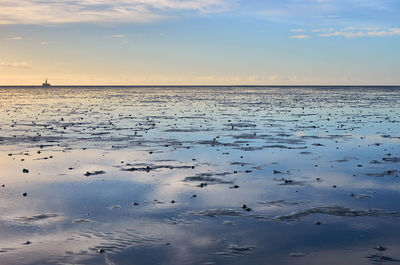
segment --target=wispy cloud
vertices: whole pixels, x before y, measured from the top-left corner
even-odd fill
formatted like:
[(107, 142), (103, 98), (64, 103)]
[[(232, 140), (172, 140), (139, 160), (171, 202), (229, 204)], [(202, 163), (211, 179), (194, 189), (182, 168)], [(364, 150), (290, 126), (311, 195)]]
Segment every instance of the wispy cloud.
[(400, 28), (378, 29), (368, 29), (346, 28), (346, 29), (328, 32), (326, 33), (319, 34), (316, 36), (323, 37), (337, 37), (341, 36), (347, 38), (368, 37), (385, 37), (400, 36)]
[(294, 36), (290, 36), (290, 38), (297, 39), (306, 39), (311, 37), (308, 35), (292, 35)]
[(302, 32), (304, 34), (294, 35), (290, 36), (290, 38), (297, 39), (303, 39), (315, 37), (320, 37), (324, 38), (335, 37), (354, 38), (369, 37), (387, 37), (400, 36), (400, 28), (394, 27), (381, 28), (379, 27), (365, 27), (361, 28), (355, 27), (346, 27), (341, 29), (329, 28), (312, 29), (308, 30), (303, 29), (300, 31), (294, 30), (290, 30), (291, 34), (292, 33)]
[(365, 33), (364, 32), (360, 32), (342, 31), (337, 31), (333, 32), (320, 34), (317, 35), (320, 37), (335, 37), (342, 36), (347, 38), (364, 37), (365, 35)]
[(0, 67), (7, 68), (12, 68), (27, 69), (31, 69), (30, 65), (26, 62), (16, 62), (12, 63), (6, 62), (0, 62)]
[(70, 0), (66, 1), (52, 0), (0, 0), (0, 24), (45, 24), (68, 23), (91, 22), (99, 22), (103, 23), (112, 22), (149, 22), (176, 15), (174, 12), (194, 12), (201, 13), (220, 12), (228, 7), (226, 0), (122, 0)]
[(246, 12), (251, 12), (256, 15), (272, 21), (286, 24), (297, 25), (302, 28), (305, 26), (320, 25), (330, 26), (333, 25), (344, 27), (349, 24), (367, 25), (373, 21), (390, 21), (392, 24), (398, 22), (399, 6), (398, 1), (388, 0), (266, 0), (262, 1), (256, 0), (240, 0), (243, 8)]
[(291, 32), (304, 32), (305, 30), (306, 29), (302, 29), (298, 28), (299, 29), (291, 29)]
[(117, 34), (113, 35), (109, 36), (109, 37), (114, 38), (126, 38), (126, 35), (120, 34)]
[(23, 37), (17, 36), (13, 37), (9, 37), (4, 39), (7, 40), (11, 40), (9, 41), (16, 40), (23, 40)]

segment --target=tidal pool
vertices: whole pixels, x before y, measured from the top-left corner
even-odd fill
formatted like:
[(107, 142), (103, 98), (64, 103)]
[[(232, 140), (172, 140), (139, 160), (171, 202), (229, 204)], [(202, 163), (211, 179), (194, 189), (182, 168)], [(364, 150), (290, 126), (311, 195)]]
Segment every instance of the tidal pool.
[(50, 88), (24, 87), (1, 87), (0, 96), (0, 264), (320, 264), (379, 264), (400, 262), (400, 88), (394, 87), (54, 87)]

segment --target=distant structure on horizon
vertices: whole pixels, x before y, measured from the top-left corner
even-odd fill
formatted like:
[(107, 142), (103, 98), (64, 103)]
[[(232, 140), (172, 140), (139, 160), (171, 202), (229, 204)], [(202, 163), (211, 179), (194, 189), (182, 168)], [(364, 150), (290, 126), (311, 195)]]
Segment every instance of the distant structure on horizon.
[(49, 82), (48, 84), (47, 77), (44, 83), (42, 83), (42, 87), (50, 87), (51, 85)]

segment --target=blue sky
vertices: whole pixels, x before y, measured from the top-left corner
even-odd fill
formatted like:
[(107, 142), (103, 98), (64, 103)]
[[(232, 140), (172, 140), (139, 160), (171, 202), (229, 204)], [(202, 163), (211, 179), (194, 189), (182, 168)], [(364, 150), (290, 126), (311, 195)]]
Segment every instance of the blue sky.
[(390, 0), (283, 0), (249, 1), (205, 0), (124, 0), (120, 1), (104, 0), (0, 0), (0, 84), (39, 84), (46, 76), (55, 84), (222, 84), (263, 84), (270, 85), (303, 84), (400, 85), (400, 1)]

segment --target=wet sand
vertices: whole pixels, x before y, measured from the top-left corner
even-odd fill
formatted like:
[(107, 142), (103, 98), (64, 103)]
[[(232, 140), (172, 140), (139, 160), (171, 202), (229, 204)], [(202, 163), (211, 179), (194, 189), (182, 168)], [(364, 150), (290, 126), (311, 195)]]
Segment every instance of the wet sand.
[(302, 264), (380, 264), (400, 262), (400, 126), (400, 88), (390, 87), (276, 87), (177, 87), (98, 87), (4, 88), (0, 89), (0, 264)]

